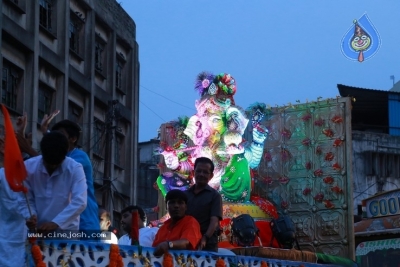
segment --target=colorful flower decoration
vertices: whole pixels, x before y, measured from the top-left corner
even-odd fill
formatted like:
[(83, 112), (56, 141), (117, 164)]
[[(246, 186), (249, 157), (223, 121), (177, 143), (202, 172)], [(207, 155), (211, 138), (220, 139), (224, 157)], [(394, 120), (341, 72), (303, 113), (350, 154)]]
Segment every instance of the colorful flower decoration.
[(343, 141), (339, 139), (335, 139), (334, 144), (333, 142), (333, 147), (338, 147), (342, 145)]
[(311, 143), (311, 139), (309, 138), (305, 138), (302, 142), (303, 145), (306, 146), (310, 146)]
[(323, 182), (327, 184), (332, 184), (334, 182), (334, 178), (331, 176), (326, 176), (328, 177), (323, 178)]
[(323, 174), (323, 173), (322, 169), (318, 169), (314, 171), (314, 175), (317, 177), (321, 177)]
[(341, 116), (337, 115), (336, 115), (331, 119), (332, 122), (338, 124), (338, 123), (342, 123), (343, 122), (343, 118)]
[(221, 73), (215, 77), (215, 82), (219, 89), (221, 89), (224, 94), (229, 95), (234, 95), (236, 92), (236, 83), (234, 78), (229, 74)]
[(301, 119), (305, 122), (309, 121), (311, 118), (312, 117), (310, 113), (307, 113), (303, 115)]
[(230, 74), (222, 73), (215, 75), (209, 72), (201, 72), (196, 79), (195, 86), (195, 90), (197, 90), (202, 97), (208, 96), (214, 98), (213, 100), (220, 105), (235, 105), (234, 101), (233, 96), (236, 92), (236, 82), (234, 78)]
[(331, 191), (337, 194), (342, 194), (343, 192), (342, 188), (339, 187), (339, 186), (335, 186), (331, 188)]
[(284, 128), (281, 133), (282, 136), (287, 139), (290, 139), (292, 134), (290, 130), (285, 128)]
[(285, 185), (286, 184), (288, 183), (290, 179), (289, 178), (285, 176), (281, 176), (280, 178), (279, 176), (279, 181), (280, 183)]
[(341, 170), (341, 165), (340, 167), (339, 163), (334, 163), (336, 164), (333, 164), (332, 168), (334, 169), (332, 170), (339, 171)]
[(212, 73), (206, 72), (201, 72), (197, 77), (195, 85), (195, 89), (199, 92), (201, 96), (204, 96), (207, 92), (208, 94), (208, 88), (213, 81), (215, 77)]
[(307, 196), (308, 195), (311, 193), (312, 189), (308, 187), (307, 187), (302, 191), (303, 195)]
[(281, 157), (282, 161), (286, 161), (290, 159), (291, 157), (291, 152), (290, 154), (289, 150), (282, 148), (281, 151)]
[(334, 133), (332, 129), (328, 128), (327, 129), (323, 129), (322, 133), (326, 136), (331, 138), (332, 137), (334, 136)]
[(321, 193), (319, 193), (314, 196), (314, 200), (319, 201), (317, 202), (322, 202), (322, 201), (324, 198), (324, 194), (320, 192)]
[(267, 162), (271, 162), (272, 160), (272, 156), (270, 152), (267, 152), (264, 154), (264, 158)]
[(263, 177), (262, 180), (262, 182), (268, 185), (271, 185), (273, 183), (273, 179), (269, 176), (265, 177)]
[(319, 127), (323, 126), (325, 121), (324, 120), (320, 118), (320, 119), (314, 121), (314, 125), (316, 126), (320, 126)]
[(329, 152), (325, 154), (325, 161), (332, 161), (334, 158), (334, 154), (331, 152)]
[(333, 201), (327, 200), (323, 200), (324, 206), (329, 209), (333, 209), (335, 206), (332, 202)]
[(305, 167), (307, 171), (308, 170), (312, 169), (312, 163), (313, 162), (309, 161), (305, 163)]

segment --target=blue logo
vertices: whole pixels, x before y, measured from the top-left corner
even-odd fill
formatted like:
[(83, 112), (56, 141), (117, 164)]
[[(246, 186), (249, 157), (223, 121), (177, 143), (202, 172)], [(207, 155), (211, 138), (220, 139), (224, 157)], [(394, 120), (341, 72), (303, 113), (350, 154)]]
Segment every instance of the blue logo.
[(362, 62), (372, 57), (379, 49), (381, 44), (381, 40), (379, 35), (377, 31), (365, 13), (361, 18), (353, 21), (353, 24), (346, 33), (342, 39), (341, 44), (341, 50), (344, 56), (351, 60)]

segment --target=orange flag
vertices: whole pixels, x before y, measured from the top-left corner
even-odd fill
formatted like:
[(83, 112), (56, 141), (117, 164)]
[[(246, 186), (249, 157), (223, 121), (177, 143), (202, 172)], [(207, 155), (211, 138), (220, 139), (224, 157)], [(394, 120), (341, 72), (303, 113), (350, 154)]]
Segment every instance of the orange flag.
[(4, 161), (4, 166), (6, 179), (11, 189), (15, 192), (22, 192), (27, 193), (27, 189), (24, 185), (23, 182), (27, 176), (27, 172), (25, 166), (14, 131), (9, 114), (7, 108), (3, 105), (1, 105), (2, 111), (4, 115), (5, 135)]

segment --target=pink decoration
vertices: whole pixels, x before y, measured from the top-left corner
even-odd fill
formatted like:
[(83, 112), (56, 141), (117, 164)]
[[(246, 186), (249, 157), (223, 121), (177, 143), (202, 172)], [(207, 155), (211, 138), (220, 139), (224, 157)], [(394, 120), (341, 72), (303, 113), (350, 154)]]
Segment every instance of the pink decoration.
[(210, 82), (208, 79), (204, 79), (202, 82), (202, 84), (203, 88), (207, 88), (209, 86)]

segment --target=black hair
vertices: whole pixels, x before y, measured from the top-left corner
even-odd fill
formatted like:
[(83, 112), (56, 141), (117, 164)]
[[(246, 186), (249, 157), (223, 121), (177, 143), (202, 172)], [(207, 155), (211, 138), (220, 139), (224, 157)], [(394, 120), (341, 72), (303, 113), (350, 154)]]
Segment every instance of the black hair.
[(68, 120), (62, 120), (54, 125), (51, 129), (52, 131), (59, 130), (62, 128), (67, 132), (69, 138), (73, 138), (76, 137), (76, 140), (74, 144), (76, 145), (79, 139), (80, 135), (80, 134), (82, 131), (80, 126), (76, 123), (72, 121)]
[(198, 159), (197, 157), (194, 164), (194, 168), (195, 170), (198, 163), (203, 163), (207, 164), (207, 163), (211, 165), (211, 172), (214, 172), (214, 164), (212, 160), (206, 157), (199, 157)]
[(61, 163), (65, 158), (68, 152), (69, 148), (68, 140), (66, 136), (59, 132), (55, 131), (44, 135), (40, 143), (40, 147), (42, 155), (43, 160), (47, 163), (56, 165)]
[(121, 215), (127, 212), (131, 212), (130, 213), (135, 210), (138, 210), (138, 213), (141, 219), (145, 224), (147, 220), (146, 212), (145, 214), (144, 210), (141, 207), (133, 205), (126, 207), (121, 211)]
[(174, 189), (169, 191), (168, 192), (165, 197), (165, 201), (166, 203), (170, 200), (174, 199), (178, 199), (183, 200), (186, 204), (188, 200), (186, 193), (178, 189)]

